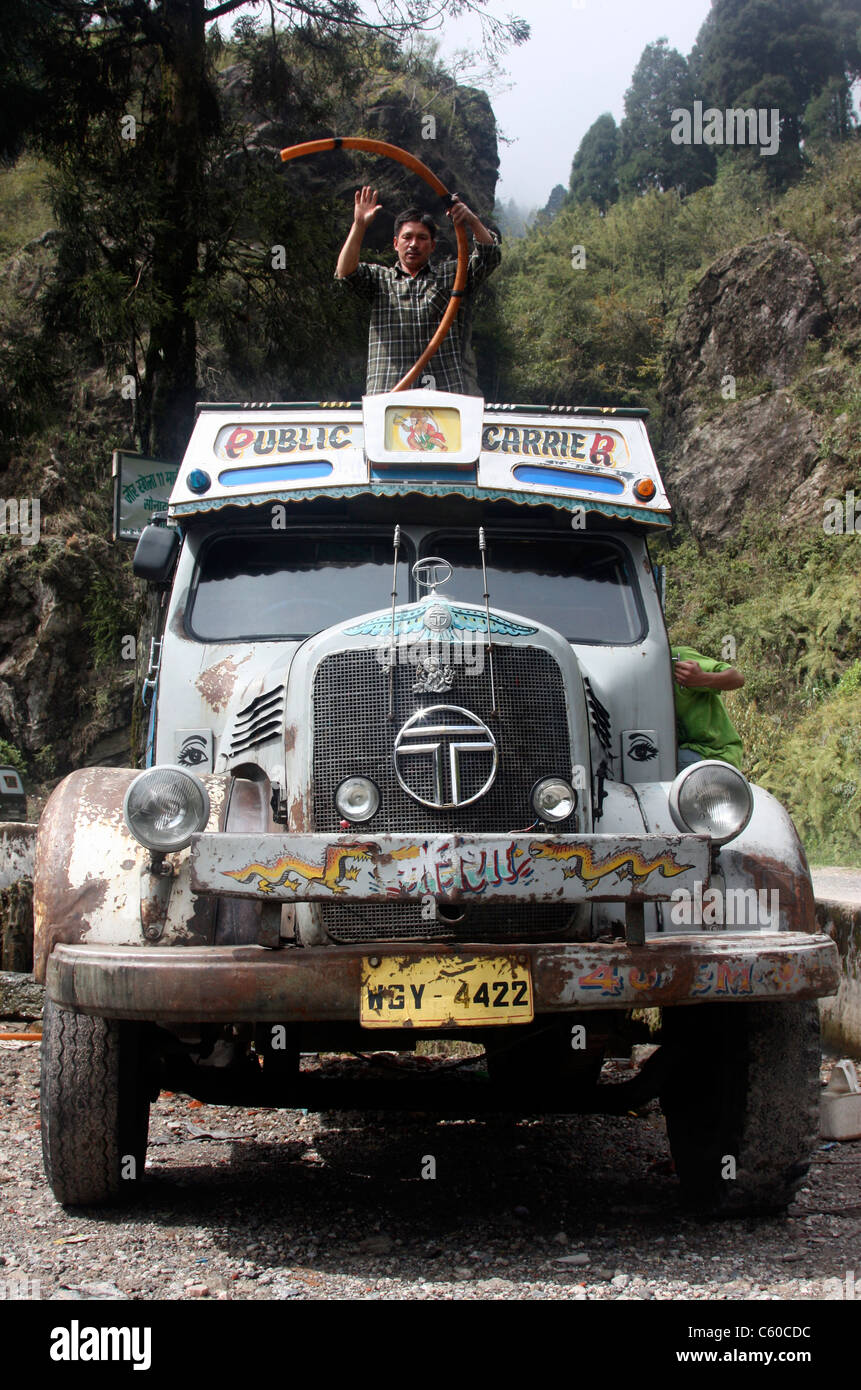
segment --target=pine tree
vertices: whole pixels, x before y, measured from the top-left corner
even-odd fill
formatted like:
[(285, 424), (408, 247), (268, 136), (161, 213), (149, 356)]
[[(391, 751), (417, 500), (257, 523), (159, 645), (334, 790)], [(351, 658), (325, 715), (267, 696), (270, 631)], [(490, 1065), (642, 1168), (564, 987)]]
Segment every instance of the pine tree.
[(619, 182), (623, 192), (667, 191), (672, 188), (688, 194), (714, 180), (716, 165), (713, 150), (707, 145), (677, 144), (672, 139), (674, 110), (691, 109), (696, 94), (693, 77), (686, 60), (677, 50), (669, 48), (664, 37), (644, 48), (625, 97), (625, 115), (620, 128)]
[(569, 184), (570, 194), (575, 201), (591, 201), (603, 212), (617, 200), (619, 193), (618, 170), (620, 143), (619, 130), (611, 113), (604, 113), (594, 122), (584, 136), (573, 159)]

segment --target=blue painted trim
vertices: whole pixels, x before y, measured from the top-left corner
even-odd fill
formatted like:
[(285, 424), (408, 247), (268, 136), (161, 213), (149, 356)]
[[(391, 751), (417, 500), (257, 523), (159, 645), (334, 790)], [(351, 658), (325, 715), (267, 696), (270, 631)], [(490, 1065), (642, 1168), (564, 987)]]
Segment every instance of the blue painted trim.
[(245, 468), (227, 469), (218, 474), (219, 483), (229, 487), (253, 484), (261, 480), (274, 482), (281, 481), (290, 481), (297, 478), (320, 478), (330, 476), (334, 470), (333, 464), (326, 460), (293, 463), (289, 462)]
[(155, 724), (158, 695), (158, 686), (159, 678), (157, 675), (155, 685), (152, 692), (149, 725), (145, 753), (145, 767), (148, 768), (153, 765), (153, 755), (155, 732)]
[(554, 487), (562, 487), (584, 491), (617, 495), (624, 492), (625, 486), (623, 481), (617, 477), (589, 474), (533, 465), (522, 464), (514, 466), (513, 476), (524, 483), (543, 484)]

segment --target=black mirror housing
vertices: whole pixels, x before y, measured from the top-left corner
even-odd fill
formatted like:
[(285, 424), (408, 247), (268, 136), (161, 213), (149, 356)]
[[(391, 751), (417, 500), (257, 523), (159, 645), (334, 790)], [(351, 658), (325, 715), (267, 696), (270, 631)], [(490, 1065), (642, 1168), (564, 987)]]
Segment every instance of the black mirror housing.
[(133, 571), (135, 576), (155, 584), (169, 584), (180, 548), (180, 534), (175, 528), (150, 523), (142, 531), (138, 541), (133, 560)]

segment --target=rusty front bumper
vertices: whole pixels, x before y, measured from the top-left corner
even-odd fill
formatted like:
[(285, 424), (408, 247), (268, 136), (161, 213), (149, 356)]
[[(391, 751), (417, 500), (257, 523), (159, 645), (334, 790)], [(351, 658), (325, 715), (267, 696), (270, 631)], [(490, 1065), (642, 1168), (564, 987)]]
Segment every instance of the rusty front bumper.
[[(358, 1022), (363, 964), (372, 956), (424, 957), (453, 953), (453, 947), (389, 943), (383, 946), (266, 949), (258, 946), (212, 947), (122, 947), (106, 945), (57, 945), (49, 959), (46, 984), (49, 997), (68, 1009), (109, 1017), (171, 1022)], [(838, 950), (828, 937), (818, 935), (758, 932), (719, 937), (702, 933), (655, 938), (635, 947), (624, 943), (508, 944), (503, 947), (457, 947), (457, 954), (465, 960), (507, 956), (531, 967), (536, 1013), (691, 1004), (704, 1002), (812, 999), (836, 992), (839, 975)]]
[(571, 902), (668, 900), (674, 891), (692, 893), (709, 882), (710, 842), (706, 836), (593, 834), (581, 835), (394, 834), (354, 835), (203, 833), (191, 837), (191, 885), (194, 893), (262, 899), (274, 902), (413, 900), (428, 894), (440, 902), (454, 904), (470, 901)]

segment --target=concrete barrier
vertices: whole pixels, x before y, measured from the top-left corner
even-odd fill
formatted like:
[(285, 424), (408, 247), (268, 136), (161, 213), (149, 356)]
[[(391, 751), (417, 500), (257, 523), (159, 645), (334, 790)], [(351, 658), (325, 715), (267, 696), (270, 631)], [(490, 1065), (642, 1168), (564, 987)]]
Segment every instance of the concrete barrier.
[(0, 971), (25, 973), (33, 969), (33, 930), (32, 883), (37, 825), (33, 823), (0, 822)]
[(819, 930), (829, 935), (836, 943), (841, 959), (841, 979), (837, 995), (820, 1001), (820, 1012), (824, 1041), (842, 1056), (861, 1057), (861, 905), (825, 900), (816, 902), (816, 919)]
[(0, 890), (4, 889), (23, 878), (32, 879), (33, 874), (36, 834), (38, 827), (36, 823), (0, 822)]

